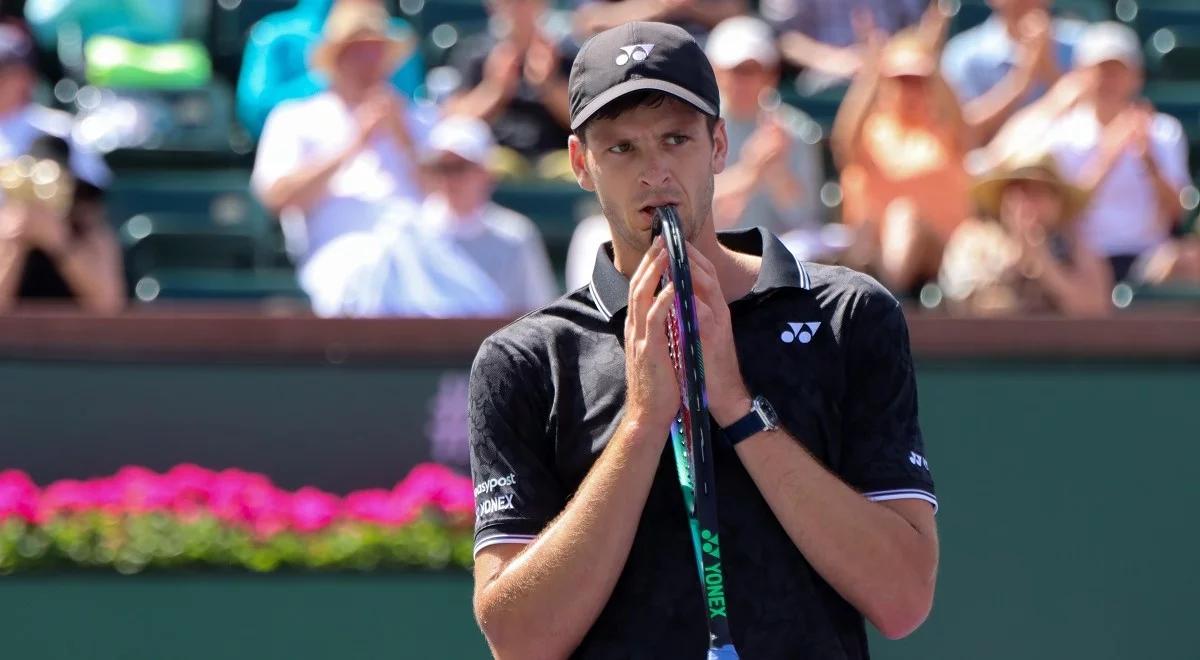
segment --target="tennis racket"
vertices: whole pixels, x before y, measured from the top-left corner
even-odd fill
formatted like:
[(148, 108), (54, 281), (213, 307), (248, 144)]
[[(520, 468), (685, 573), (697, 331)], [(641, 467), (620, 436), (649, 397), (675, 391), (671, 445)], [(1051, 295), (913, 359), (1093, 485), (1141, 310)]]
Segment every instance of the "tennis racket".
[(667, 330), (669, 350), (678, 380), (681, 394), (681, 406), (672, 425), (671, 442), (688, 517), (700, 582), (705, 602), (709, 636), (708, 660), (738, 660), (738, 655), (732, 643), (726, 610), (725, 582), (721, 561), (709, 416), (699, 329), (686, 247), (675, 206), (668, 205), (656, 209), (652, 234), (662, 233), (669, 259), (669, 272), (663, 276), (663, 286), (669, 281), (674, 284), (674, 304), (668, 313)]

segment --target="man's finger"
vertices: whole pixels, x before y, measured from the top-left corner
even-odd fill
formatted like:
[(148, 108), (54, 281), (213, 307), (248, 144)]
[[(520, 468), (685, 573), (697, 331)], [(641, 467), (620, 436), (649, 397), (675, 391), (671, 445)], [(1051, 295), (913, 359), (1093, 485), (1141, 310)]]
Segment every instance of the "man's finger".
[(675, 292), (673, 283), (668, 282), (661, 292), (654, 299), (648, 311), (647, 318), (647, 326), (650, 330), (649, 335), (656, 338), (662, 337), (661, 341), (665, 342), (665, 325), (670, 310), (674, 303)]
[(628, 315), (633, 324), (634, 332), (639, 334), (644, 332), (643, 320), (654, 297), (654, 291), (667, 265), (666, 253), (659, 250), (656, 255), (648, 253), (647, 258), (639, 267), (631, 283), (628, 310)]

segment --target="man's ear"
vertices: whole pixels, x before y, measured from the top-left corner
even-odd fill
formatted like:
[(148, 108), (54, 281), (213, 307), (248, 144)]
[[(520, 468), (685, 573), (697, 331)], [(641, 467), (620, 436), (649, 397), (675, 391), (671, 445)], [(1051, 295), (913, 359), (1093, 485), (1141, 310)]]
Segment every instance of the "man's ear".
[(583, 189), (590, 192), (595, 192), (595, 187), (592, 177), (586, 165), (586, 155), (587, 147), (577, 136), (571, 135), (568, 139), (568, 148), (570, 164), (579, 186)]
[(720, 174), (725, 169), (728, 152), (728, 137), (725, 122), (723, 118), (718, 118), (713, 131), (712, 140), (713, 146), (712, 165), (714, 174)]

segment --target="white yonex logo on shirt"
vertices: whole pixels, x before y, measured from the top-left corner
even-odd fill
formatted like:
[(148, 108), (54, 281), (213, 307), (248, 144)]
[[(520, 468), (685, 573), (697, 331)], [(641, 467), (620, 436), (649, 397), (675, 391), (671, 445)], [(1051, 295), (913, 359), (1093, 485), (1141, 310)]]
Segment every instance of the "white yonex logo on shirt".
[(621, 47), (622, 52), (617, 55), (615, 62), (618, 66), (623, 66), (631, 61), (638, 62), (645, 60), (655, 47), (655, 44), (637, 44)]
[(792, 343), (797, 340), (803, 344), (809, 343), (819, 328), (821, 324), (820, 322), (788, 322), (789, 329), (783, 331), (780, 336), (781, 340), (785, 343)]
[(929, 470), (929, 465), (926, 459), (921, 455), (911, 450), (909, 457), (909, 461), (914, 465)]

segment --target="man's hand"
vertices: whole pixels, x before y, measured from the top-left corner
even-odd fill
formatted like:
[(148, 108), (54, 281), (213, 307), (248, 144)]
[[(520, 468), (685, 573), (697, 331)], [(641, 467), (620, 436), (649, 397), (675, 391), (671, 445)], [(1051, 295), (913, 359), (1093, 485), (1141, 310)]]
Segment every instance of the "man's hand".
[(735, 422), (750, 411), (752, 399), (742, 377), (735, 347), (729, 309), (712, 263), (689, 243), (687, 247), (696, 302), (696, 311), (702, 342), (709, 409), (714, 420), (723, 428)]
[(1055, 56), (1052, 21), (1048, 13), (1042, 10), (1028, 12), (1021, 20), (1019, 26), (1020, 33), (1018, 67), (1026, 70), (1031, 77), (1047, 85), (1053, 84), (1059, 77), (1060, 73)]
[(70, 233), (65, 218), (35, 203), (26, 203), (13, 201), (0, 207), (0, 239), (13, 241), (32, 249), (38, 249), (52, 256), (60, 255), (70, 242)]
[(371, 95), (355, 109), (354, 115), (357, 133), (352, 146), (356, 148), (350, 151), (355, 151), (364, 147), (373, 139), (388, 122), (391, 109), (386, 99), (378, 95)]
[(791, 143), (790, 137), (782, 126), (776, 120), (769, 119), (757, 127), (748, 139), (740, 154), (747, 167), (759, 178), (784, 166), (786, 162)]
[(530, 85), (537, 89), (542, 89), (557, 77), (560, 58), (559, 54), (553, 44), (542, 34), (538, 33), (533, 38), (525, 54), (523, 70), (523, 76)]
[(405, 100), (388, 85), (384, 85), (373, 91), (372, 99), (381, 107), (384, 114), (384, 120), (383, 125), (389, 135), (404, 152), (411, 152), (415, 147), (407, 124), (407, 105)]
[(681, 400), (678, 383), (668, 351), (666, 331), (667, 314), (673, 303), (674, 289), (669, 284), (656, 296), (654, 292), (668, 264), (662, 237), (653, 242), (631, 279), (628, 309), (625, 327), (626, 371), (627, 388), (625, 414), (628, 419), (652, 429), (661, 428), (663, 432), (649, 437), (660, 437), (665, 442), (667, 429), (680, 408)]
[(511, 42), (503, 41), (495, 46), (485, 61), (483, 73), (483, 81), (495, 87), (506, 101), (516, 95), (521, 80), (523, 59), (522, 54)]

